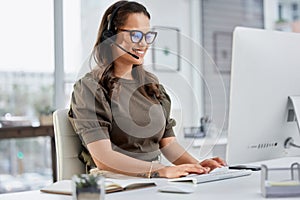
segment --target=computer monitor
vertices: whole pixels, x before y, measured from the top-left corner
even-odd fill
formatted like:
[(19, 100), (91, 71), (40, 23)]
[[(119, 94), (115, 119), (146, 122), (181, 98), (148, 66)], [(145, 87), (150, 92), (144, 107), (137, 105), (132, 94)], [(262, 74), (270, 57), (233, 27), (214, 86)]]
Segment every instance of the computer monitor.
[(288, 122), (287, 118), (293, 118), (291, 107), (288, 97), (292, 95), (300, 95), (300, 34), (242, 27), (238, 27), (234, 30), (233, 37), (233, 45), (232, 60), (231, 77), (228, 128), (228, 140), (226, 158), (228, 164), (242, 164), (282, 157), (287, 156), (296, 156), (300, 155), (300, 148), (291, 147), (285, 149), (285, 143), (288, 137), (292, 137), (295, 144), (300, 144), (300, 136), (296, 121)]

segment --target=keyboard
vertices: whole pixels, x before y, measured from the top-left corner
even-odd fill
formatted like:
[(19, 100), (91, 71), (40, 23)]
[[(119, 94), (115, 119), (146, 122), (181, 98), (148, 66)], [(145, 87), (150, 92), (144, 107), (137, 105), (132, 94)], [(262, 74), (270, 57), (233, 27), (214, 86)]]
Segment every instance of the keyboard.
[(190, 174), (184, 177), (169, 179), (170, 182), (193, 182), (194, 184), (198, 184), (207, 182), (216, 181), (233, 178), (239, 177), (246, 176), (250, 175), (252, 173), (251, 170), (240, 170), (230, 169), (227, 167), (223, 167), (221, 168), (217, 168), (212, 171), (208, 174)]

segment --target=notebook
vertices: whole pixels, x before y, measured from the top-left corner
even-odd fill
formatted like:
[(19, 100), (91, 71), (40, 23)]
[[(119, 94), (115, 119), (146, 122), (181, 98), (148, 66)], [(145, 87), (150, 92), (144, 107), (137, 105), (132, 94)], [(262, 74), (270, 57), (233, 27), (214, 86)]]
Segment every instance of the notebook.
[[(105, 178), (105, 183), (106, 193), (118, 192), (119, 191), (135, 189), (148, 187), (155, 186), (156, 186), (155, 182), (153, 180), (149, 179), (129, 179), (125, 180), (117, 179), (111, 179), (107, 178), (106, 180)], [(72, 181), (70, 180), (62, 180), (54, 183), (45, 187), (40, 190), (41, 192), (57, 194), (70, 195), (72, 195)]]

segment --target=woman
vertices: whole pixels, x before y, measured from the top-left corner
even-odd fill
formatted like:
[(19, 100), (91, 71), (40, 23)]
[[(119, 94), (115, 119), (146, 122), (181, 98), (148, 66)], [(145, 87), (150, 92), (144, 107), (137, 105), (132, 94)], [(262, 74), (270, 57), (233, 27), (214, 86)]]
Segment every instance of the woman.
[[(225, 166), (224, 161), (219, 158), (208, 159), (201, 162), (194, 158), (177, 143), (172, 127), (175, 125), (175, 121), (169, 117), (170, 109), (170, 99), (163, 87), (159, 84), (156, 77), (143, 69), (143, 60), (148, 48), (154, 41), (157, 33), (150, 30), (150, 15), (144, 6), (136, 2), (118, 1), (107, 9), (104, 15), (100, 26), (96, 43), (93, 50), (93, 56), (98, 68), (87, 74), (74, 85), (69, 116), (71, 123), (81, 139), (84, 147), (87, 149), (98, 169), (126, 175), (144, 177), (160, 177), (173, 178), (187, 175), (191, 173), (204, 174), (217, 167)], [(165, 166), (158, 162), (161, 153), (175, 165)]]

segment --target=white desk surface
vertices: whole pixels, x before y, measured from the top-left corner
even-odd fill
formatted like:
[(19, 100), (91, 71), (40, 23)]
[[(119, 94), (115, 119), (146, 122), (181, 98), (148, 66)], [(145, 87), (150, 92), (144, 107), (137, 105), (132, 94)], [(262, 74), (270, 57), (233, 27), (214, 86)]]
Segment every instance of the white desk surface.
[[(266, 199), (261, 195), (260, 182), (260, 171), (257, 171), (249, 176), (236, 178), (213, 182), (206, 183), (195, 185), (195, 192), (190, 194), (161, 193), (157, 191), (158, 187), (147, 188), (121, 192), (109, 194), (106, 195), (106, 200), (142, 200), (151, 200), (149, 199), (162, 200), (170, 199), (191, 200), (207, 199), (216, 200), (245, 200)], [(39, 191), (29, 191), (27, 192), (14, 193), (8, 194), (4, 194), (0, 195), (0, 200), (43, 200), (72, 200), (72, 197), (67, 195), (59, 195), (43, 193)], [(259, 163), (252, 163), (258, 165), (265, 164), (269, 167), (289, 167), (291, 163), (296, 162), (300, 162), (300, 157), (292, 157), (287, 158), (275, 159), (274, 160), (258, 162)], [(285, 200), (292, 199), (294, 200), (298, 198), (273, 198), (276, 200)]]

